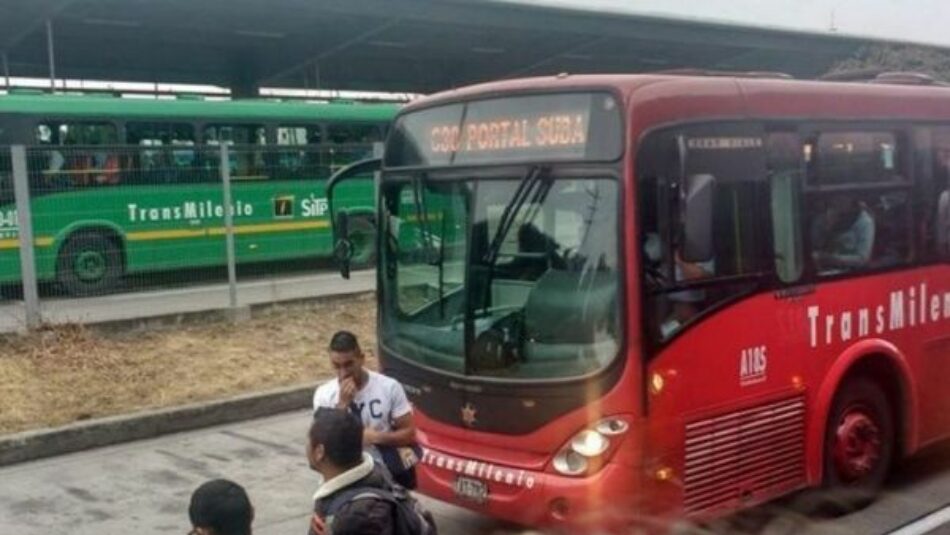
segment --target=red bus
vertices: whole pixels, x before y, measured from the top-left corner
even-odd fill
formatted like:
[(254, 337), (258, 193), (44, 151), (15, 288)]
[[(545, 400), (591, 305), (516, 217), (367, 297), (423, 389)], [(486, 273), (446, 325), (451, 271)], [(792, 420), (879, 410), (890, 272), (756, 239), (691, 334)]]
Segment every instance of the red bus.
[(819, 82), (741, 77), (656, 75), (562, 76), (485, 84), (435, 95), (403, 108), (387, 141), (379, 191), (379, 356), (386, 371), (404, 383), (414, 405), (424, 451), (419, 489), (430, 496), (519, 524), (578, 531), (679, 518), (709, 519), (807, 487), (831, 488), (847, 507), (866, 501), (880, 486), (894, 461), (950, 434), (950, 270), (947, 265), (950, 221), (950, 89), (903, 84)]

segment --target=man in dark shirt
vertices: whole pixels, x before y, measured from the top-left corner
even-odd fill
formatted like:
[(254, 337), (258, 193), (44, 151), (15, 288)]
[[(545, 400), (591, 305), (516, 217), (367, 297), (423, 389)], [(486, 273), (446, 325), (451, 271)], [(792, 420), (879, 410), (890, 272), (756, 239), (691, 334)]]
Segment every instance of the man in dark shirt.
[(316, 411), (310, 428), (307, 455), (311, 468), (322, 476), (323, 481), (314, 495), (314, 508), (308, 535), (392, 535), (394, 512), (392, 503), (372, 495), (355, 497), (338, 506), (335, 511), (331, 510), (334, 499), (349, 488), (377, 488), (387, 490), (391, 488), (390, 482), (370, 454), (363, 451), (363, 425), (357, 417), (346, 410), (320, 407)]

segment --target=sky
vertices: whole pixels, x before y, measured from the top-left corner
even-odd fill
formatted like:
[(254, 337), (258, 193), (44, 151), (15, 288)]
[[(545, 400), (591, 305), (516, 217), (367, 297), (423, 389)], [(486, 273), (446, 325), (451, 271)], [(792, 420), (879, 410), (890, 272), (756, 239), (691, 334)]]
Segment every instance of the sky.
[(582, 9), (633, 15), (646, 15), (823, 33), (834, 32), (839, 34), (950, 47), (950, 0), (499, 0), (505, 2)]

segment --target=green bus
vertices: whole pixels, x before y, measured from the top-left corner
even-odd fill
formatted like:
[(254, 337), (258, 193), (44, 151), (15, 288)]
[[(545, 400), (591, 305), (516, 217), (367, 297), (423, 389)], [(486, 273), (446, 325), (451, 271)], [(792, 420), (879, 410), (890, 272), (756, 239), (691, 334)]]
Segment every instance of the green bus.
[[(329, 256), (333, 250), (325, 190), (327, 178), (338, 168), (372, 154), (373, 144), (383, 140), (389, 122), (399, 108), (397, 104), (340, 102), (319, 103), (260, 100), (206, 100), (194, 97), (165, 100), (88, 95), (0, 94), (0, 284), (20, 282), (19, 238), (9, 145), (26, 145), (37, 279), (56, 282), (70, 295), (89, 295), (111, 291), (129, 274), (226, 265), (224, 212), (230, 210), (235, 227), (235, 248), (237, 263)], [(371, 266), (374, 261), (373, 187), (368, 179), (339, 199), (339, 207), (353, 215), (351, 227), (361, 238), (355, 250), (355, 265)], [(224, 206), (221, 173), (221, 145), (228, 145), (228, 166), (232, 182), (232, 206)]]

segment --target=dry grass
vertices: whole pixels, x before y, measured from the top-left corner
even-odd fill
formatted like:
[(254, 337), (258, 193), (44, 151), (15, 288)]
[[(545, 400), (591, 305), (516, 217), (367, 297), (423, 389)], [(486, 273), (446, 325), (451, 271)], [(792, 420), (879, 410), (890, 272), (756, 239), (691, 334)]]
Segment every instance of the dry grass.
[(252, 320), (234, 326), (229, 323), (196, 323), (165, 330), (107, 333), (74, 325), (48, 328), (26, 335), (0, 338), (0, 434), (60, 425), (80, 420), (227, 397), (285, 386), (314, 383), (331, 375), (326, 350), (332, 332), (344, 327), (358, 334), (373, 367), (375, 367), (375, 302), (372, 293), (356, 297), (316, 303), (285, 306), (257, 312)]

